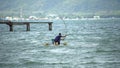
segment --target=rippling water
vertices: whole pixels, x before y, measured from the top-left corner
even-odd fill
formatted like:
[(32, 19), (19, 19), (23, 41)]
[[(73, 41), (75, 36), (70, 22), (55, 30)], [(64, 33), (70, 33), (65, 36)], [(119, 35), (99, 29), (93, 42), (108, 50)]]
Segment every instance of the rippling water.
[[(9, 27), (6, 25), (0, 24), (0, 68), (119, 68), (120, 66), (120, 19), (107, 19), (103, 20), (87, 20), (79, 21), (81, 20), (75, 21), (65, 21), (66, 24), (65, 25), (62, 21), (54, 21), (53, 26), (53, 30), (51, 31), (48, 30), (48, 24), (31, 24), (31, 31), (27, 32), (24, 30), (26, 30), (24, 25), (20, 26), (14, 26), (14, 32), (9, 32)], [(64, 36), (67, 32), (68, 35), (65, 40), (62, 40), (61, 43), (67, 43), (67, 45), (60, 44), (62, 45), (58, 46), (53, 46), (51, 43), (51, 39), (55, 37), (60, 31)], [(50, 44), (47, 46), (45, 46), (46, 43)]]

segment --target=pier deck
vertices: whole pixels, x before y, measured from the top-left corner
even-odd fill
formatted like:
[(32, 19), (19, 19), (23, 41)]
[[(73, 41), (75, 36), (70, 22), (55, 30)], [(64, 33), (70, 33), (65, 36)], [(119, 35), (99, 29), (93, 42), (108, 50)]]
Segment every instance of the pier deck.
[(52, 24), (53, 22), (25, 22), (21, 21), (23, 22), (18, 22), (6, 21), (1, 21), (0, 24), (6, 24), (11, 28), (8, 30), (13, 31), (13, 25), (26, 25), (26, 31), (30, 31), (30, 24), (34, 24), (32, 23), (37, 24), (46, 24), (46, 23), (50, 26), (49, 27), (50, 32), (52, 29)]

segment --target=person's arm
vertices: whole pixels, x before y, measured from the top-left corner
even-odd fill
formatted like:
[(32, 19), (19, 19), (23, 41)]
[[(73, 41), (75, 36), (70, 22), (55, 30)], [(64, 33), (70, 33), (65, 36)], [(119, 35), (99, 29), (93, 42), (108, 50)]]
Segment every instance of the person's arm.
[(61, 37), (66, 37), (67, 35), (63, 36)]
[(67, 35), (63, 36), (61, 36), (61, 40), (64, 40)]

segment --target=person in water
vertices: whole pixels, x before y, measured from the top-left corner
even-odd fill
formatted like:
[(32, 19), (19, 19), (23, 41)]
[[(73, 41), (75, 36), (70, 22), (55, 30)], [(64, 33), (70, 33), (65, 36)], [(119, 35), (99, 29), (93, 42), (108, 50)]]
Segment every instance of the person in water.
[(63, 36), (61, 34), (60, 32), (59, 35), (55, 37), (54, 42), (55, 45), (60, 45), (61, 36), (62, 37), (67, 37), (65, 36), (67, 35)]

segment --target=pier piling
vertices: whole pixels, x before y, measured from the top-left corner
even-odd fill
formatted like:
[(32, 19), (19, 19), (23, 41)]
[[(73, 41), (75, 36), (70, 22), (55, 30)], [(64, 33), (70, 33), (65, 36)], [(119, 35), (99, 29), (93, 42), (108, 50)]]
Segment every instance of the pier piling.
[(52, 23), (48, 23), (49, 25), (49, 30), (52, 31)]
[(26, 28), (27, 26), (26, 31), (30, 31), (30, 23), (26, 23)]
[(13, 25), (9, 25), (9, 29), (10, 27), (9, 31), (13, 31)]

